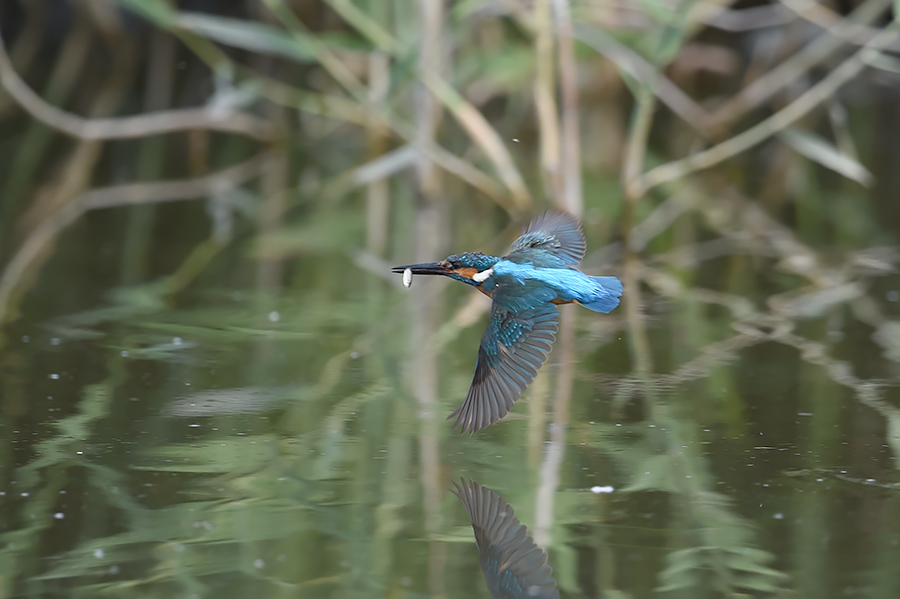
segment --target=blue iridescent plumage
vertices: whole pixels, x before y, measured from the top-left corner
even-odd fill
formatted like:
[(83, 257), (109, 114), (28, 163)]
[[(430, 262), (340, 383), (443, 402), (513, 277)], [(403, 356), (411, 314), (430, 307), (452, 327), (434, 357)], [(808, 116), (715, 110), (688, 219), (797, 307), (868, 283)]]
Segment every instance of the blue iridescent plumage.
[(492, 596), (497, 599), (559, 599), (559, 592), (545, 553), (534, 543), (527, 530), (515, 516), (512, 508), (503, 497), (473, 481), (469, 482), (463, 478), (460, 485), (454, 482), (455, 489), (451, 490), (463, 503), (474, 532), (483, 574)]
[(580, 223), (571, 214), (548, 212), (534, 220), (513, 245), (509, 254), (500, 258), (476, 252), (455, 254), (440, 262), (394, 267), (393, 272), (401, 273), (408, 268), (414, 274), (441, 274), (474, 286), (493, 299), (490, 321), (481, 341), (473, 381), (464, 403), (450, 418), (457, 417), (454, 426), (473, 433), (495, 422), (507, 414), (547, 358), (558, 327), (559, 314), (556, 304), (577, 302), (593, 311), (607, 313), (617, 306), (622, 292), (622, 283), (613, 276), (588, 276), (573, 267), (584, 257), (586, 245)]

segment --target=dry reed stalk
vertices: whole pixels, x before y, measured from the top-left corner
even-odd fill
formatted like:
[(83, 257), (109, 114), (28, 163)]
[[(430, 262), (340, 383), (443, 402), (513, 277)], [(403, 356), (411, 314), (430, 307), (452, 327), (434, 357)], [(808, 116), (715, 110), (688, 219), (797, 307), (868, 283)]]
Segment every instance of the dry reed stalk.
[(12, 294), (28, 271), (59, 233), (88, 211), (115, 207), (189, 200), (216, 192), (223, 192), (242, 184), (259, 175), (265, 163), (266, 155), (258, 155), (242, 163), (199, 178), (149, 183), (136, 183), (117, 185), (87, 191), (69, 201), (61, 210), (41, 222), (29, 235), (6, 266), (0, 278), (0, 323), (6, 322), (10, 317), (9, 305)]
[(267, 123), (251, 115), (210, 106), (197, 108), (172, 110), (129, 117), (103, 118), (86, 118), (63, 111), (47, 103), (24, 82), (15, 70), (3, 43), (0, 38), (0, 83), (22, 108), (34, 118), (59, 131), (82, 140), (104, 140), (133, 138), (199, 128), (242, 134), (260, 140), (271, 139), (272, 132)]
[(791, 125), (833, 96), (838, 90), (861, 72), (884, 48), (900, 39), (900, 32), (895, 24), (883, 30), (865, 46), (843, 62), (818, 83), (775, 114), (747, 130), (717, 145), (687, 157), (658, 166), (643, 174), (637, 179), (631, 179), (631, 196), (641, 196), (651, 189), (661, 184), (679, 179), (691, 173), (711, 167), (737, 155), (768, 139)]
[[(575, 371), (575, 339), (577, 314), (572, 310), (562, 310), (555, 353), (559, 358), (553, 406), (553, 417), (549, 432), (549, 439), (540, 472), (535, 506), (534, 539), (539, 546), (547, 547), (551, 541), (550, 531), (552, 527), (556, 492), (559, 485), (559, 473), (565, 452)], [(583, 212), (583, 198), (581, 178), (581, 160), (579, 130), (577, 66), (574, 51), (574, 42), (569, 0), (552, 0), (553, 18), (559, 51), (559, 79), (562, 111), (560, 146), (561, 153), (562, 197), (555, 198), (557, 205), (580, 218)]]
[[(439, 299), (443, 291), (433, 284), (417, 285), (417, 292), (410, 294), (412, 304), (414, 359), (413, 386), (419, 409), (419, 458), (425, 528), (429, 535), (428, 582), (431, 595), (438, 597), (445, 596), (444, 569), (446, 559), (446, 546), (433, 538), (441, 531), (443, 520), (439, 503), (444, 490), (440, 475), (440, 439), (438, 421), (438, 353), (434, 339), (438, 321)], [(435, 256), (439, 254), (447, 225), (441, 216), (444, 211), (441, 176), (436, 164), (420, 151), (417, 167), (418, 193), (414, 236), (416, 257)], [(419, 4), (420, 41), (417, 71), (439, 73), (443, 70), (444, 0), (422, 0)], [(420, 148), (433, 145), (442, 116), (442, 106), (421, 81), (416, 90), (416, 145)]]

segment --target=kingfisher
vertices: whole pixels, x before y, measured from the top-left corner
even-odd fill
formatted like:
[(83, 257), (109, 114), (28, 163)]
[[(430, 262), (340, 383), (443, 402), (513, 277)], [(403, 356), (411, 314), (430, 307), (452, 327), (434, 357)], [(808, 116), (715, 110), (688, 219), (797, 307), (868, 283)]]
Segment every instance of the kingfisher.
[(595, 312), (608, 313), (619, 304), (623, 289), (621, 281), (613, 276), (588, 276), (575, 268), (585, 255), (586, 243), (580, 221), (569, 213), (549, 211), (533, 220), (504, 257), (497, 257), (478, 252), (467, 252), (451, 255), (442, 261), (393, 267), (391, 272), (404, 274), (404, 282), (411, 283), (411, 275), (443, 275), (473, 286), (492, 299), (490, 319), (479, 348), (473, 381), (463, 405), (447, 418), (456, 418), (453, 428), (461, 427), (461, 432), (474, 433), (498, 421), (508, 413), (546, 360), (558, 329), (559, 304), (577, 303)]
[(496, 599), (559, 599), (559, 591), (545, 552), (535, 544), (526, 527), (515, 517), (513, 509), (502, 496), (474, 481), (469, 482), (463, 477), (460, 484), (453, 482), (455, 489), (450, 489), (463, 503), (474, 532), (483, 574), (491, 594)]

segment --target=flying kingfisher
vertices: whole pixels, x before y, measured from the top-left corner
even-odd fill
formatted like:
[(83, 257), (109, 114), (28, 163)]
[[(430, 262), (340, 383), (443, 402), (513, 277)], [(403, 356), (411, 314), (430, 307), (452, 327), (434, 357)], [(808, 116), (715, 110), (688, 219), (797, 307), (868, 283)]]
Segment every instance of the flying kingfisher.
[(481, 340), (473, 381), (463, 405), (448, 418), (456, 417), (454, 428), (461, 427), (461, 431), (473, 433), (496, 422), (507, 414), (546, 360), (558, 329), (559, 313), (556, 304), (579, 303), (593, 311), (607, 313), (618, 306), (623, 289), (621, 281), (613, 276), (588, 276), (573, 267), (584, 258), (586, 243), (580, 223), (573, 215), (559, 212), (547, 212), (532, 221), (524, 232), (513, 244), (509, 254), (500, 258), (473, 251), (452, 255), (442, 261), (394, 267), (391, 272), (404, 274), (405, 282), (411, 281), (410, 274), (444, 275), (473, 286), (493, 300), (489, 324)]

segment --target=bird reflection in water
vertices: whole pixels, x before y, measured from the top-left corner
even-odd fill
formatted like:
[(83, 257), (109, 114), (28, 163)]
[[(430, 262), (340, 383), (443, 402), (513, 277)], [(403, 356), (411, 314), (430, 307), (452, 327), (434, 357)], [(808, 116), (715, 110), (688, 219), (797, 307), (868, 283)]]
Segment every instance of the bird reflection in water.
[(455, 490), (451, 490), (463, 503), (473, 528), (482, 570), (490, 592), (495, 599), (559, 599), (559, 593), (545, 552), (539, 548), (528, 534), (527, 528), (515, 517), (513, 509), (502, 496), (472, 481), (461, 478), (461, 485), (454, 482)]

